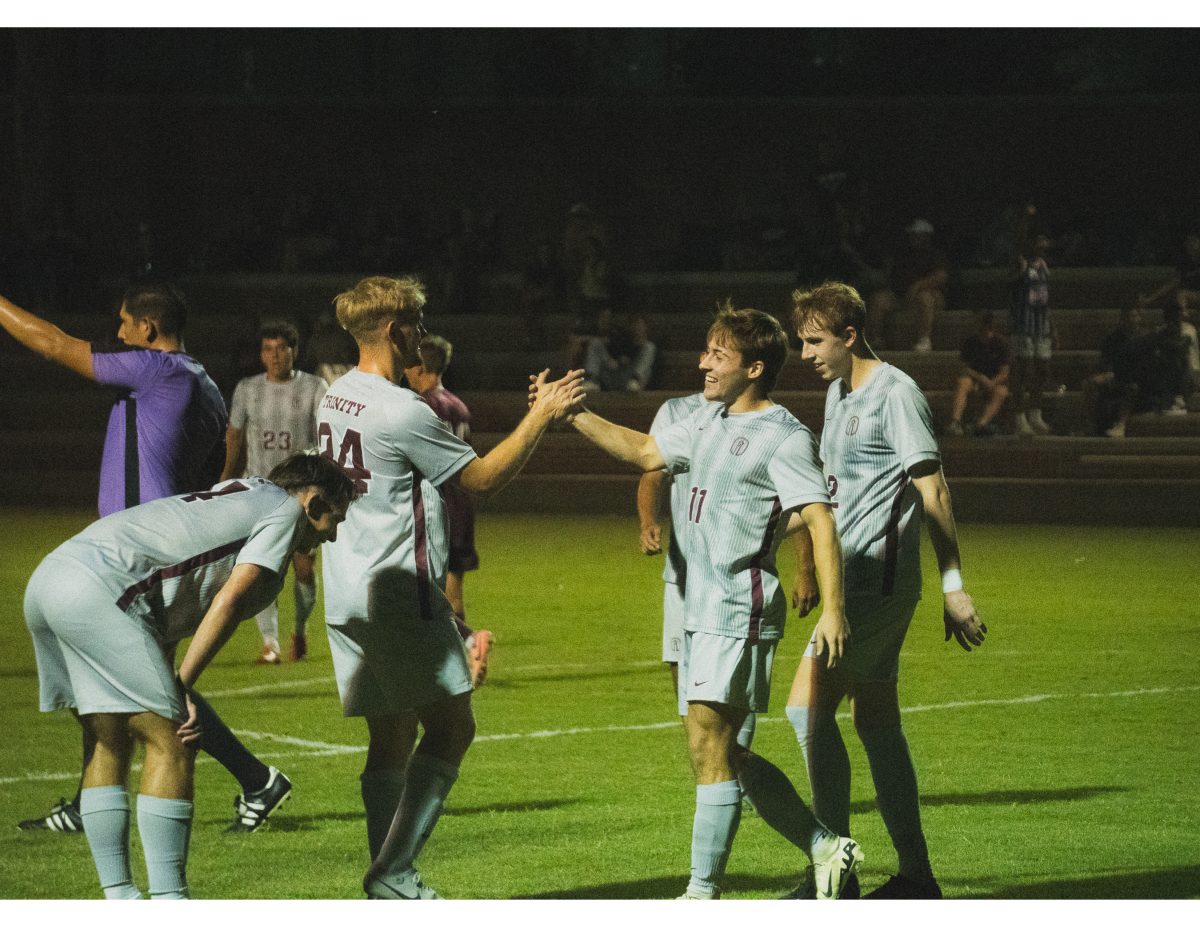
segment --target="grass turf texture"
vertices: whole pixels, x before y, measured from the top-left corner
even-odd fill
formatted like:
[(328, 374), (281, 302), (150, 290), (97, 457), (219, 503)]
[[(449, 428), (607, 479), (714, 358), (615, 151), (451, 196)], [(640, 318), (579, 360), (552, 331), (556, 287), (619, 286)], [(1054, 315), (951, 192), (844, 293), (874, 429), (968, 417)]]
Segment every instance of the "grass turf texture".
[[(960, 526), (967, 584), (992, 631), (983, 650), (969, 655), (943, 640), (936, 593), (921, 605), (901, 658), (901, 700), (920, 779), (932, 861), (947, 896), (983, 898), (1194, 898), (1200, 895), (1200, 812), (1194, 799), (1200, 763), (1193, 741), (1200, 700), (1194, 662), (1200, 640), (1192, 576), (1199, 533), (1187, 530)], [(488, 516), (478, 526), (483, 568), (466, 581), (470, 620), (498, 633), (489, 684), (474, 699), (480, 732), (421, 863), (426, 881), (450, 898), (670, 898), (686, 884), (694, 794), (666, 671), (659, 663), (662, 560), (640, 556), (634, 519)], [(357, 898), (367, 860), (358, 784), (366, 728), (341, 717), (318, 605), (306, 663), (254, 667), (260, 643), (252, 621), (243, 626), (203, 677), (201, 689), (251, 748), (292, 777), (296, 790), (265, 831), (249, 836), (225, 835), (237, 784), (212, 760), (199, 763), (189, 877), (196, 898)], [(7, 511), (0, 546), (0, 689), (6, 738), (0, 768), (0, 898), (94, 898), (100, 895), (84, 837), (17, 831), (15, 822), (74, 792), (79, 729), (66, 713), (39, 714), (32, 648), (20, 613), (24, 583), (41, 556), (88, 522), (86, 513)], [(803, 858), (751, 813), (745, 814), (730, 862), (726, 898), (774, 898), (794, 884)], [(802, 795), (809, 793), (794, 735), (781, 716), (787, 688), (813, 621), (793, 615), (777, 659), (772, 711), (760, 721), (755, 748), (792, 774)], [(864, 889), (869, 891), (894, 871), (894, 854), (878, 815), (862, 749), (844, 722), (853, 768), (853, 831), (865, 848)], [(934, 560), (926, 546), (926, 590), (937, 589)], [(283, 598), (281, 629), (290, 632), (290, 591)], [(145, 885), (135, 826), (134, 876)]]

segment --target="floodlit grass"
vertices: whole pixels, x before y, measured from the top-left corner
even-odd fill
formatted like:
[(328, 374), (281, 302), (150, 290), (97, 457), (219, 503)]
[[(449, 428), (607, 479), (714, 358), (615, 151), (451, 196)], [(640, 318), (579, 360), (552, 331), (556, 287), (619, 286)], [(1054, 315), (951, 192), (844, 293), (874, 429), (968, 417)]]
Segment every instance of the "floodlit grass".
[[(1200, 703), (1195, 661), (1200, 641), (1194, 567), (1200, 532), (1180, 530), (1000, 527), (961, 525), (967, 584), (991, 629), (985, 648), (970, 655), (943, 641), (936, 595), (922, 604), (902, 656), (902, 704), (924, 796), (924, 817), (935, 869), (948, 896), (984, 898), (1194, 898), (1200, 895), (1200, 812), (1194, 798), (1200, 763), (1194, 743)], [(467, 579), (469, 619), (498, 635), (490, 682), (474, 699), (480, 728), (444, 817), (422, 856), (423, 875), (450, 898), (667, 898), (685, 887), (694, 795), (666, 671), (658, 664), (662, 561), (640, 556), (634, 519), (487, 515), (478, 526), (483, 569)], [(215, 762), (200, 762), (189, 874), (194, 895), (207, 898), (355, 898), (368, 861), (358, 786), (365, 732), (362, 722), (341, 717), (318, 609), (308, 662), (254, 667), (259, 641), (252, 623), (241, 629), (203, 678), (201, 689), (250, 746), (293, 778), (296, 791), (265, 832), (245, 837), (224, 835), (237, 785)], [(87, 513), (7, 511), (0, 541), (0, 693), (6, 737), (0, 767), (0, 898), (94, 898), (99, 892), (84, 838), (21, 832), (11, 825), (75, 790), (79, 729), (66, 714), (39, 715), (32, 648), (20, 614), (24, 583), (40, 557), (87, 522)], [(792, 886), (802, 857), (752, 814), (745, 815), (729, 868), (727, 898), (771, 898)], [(781, 715), (787, 686), (812, 623), (793, 618), (778, 658), (772, 712), (761, 720), (756, 748), (807, 786), (794, 737)], [(868, 891), (894, 871), (894, 855), (877, 813), (861, 747), (848, 735), (855, 772), (853, 829), (867, 853), (862, 883)], [(936, 588), (932, 554), (926, 550), (927, 589)], [(144, 886), (139, 848), (134, 873)]]

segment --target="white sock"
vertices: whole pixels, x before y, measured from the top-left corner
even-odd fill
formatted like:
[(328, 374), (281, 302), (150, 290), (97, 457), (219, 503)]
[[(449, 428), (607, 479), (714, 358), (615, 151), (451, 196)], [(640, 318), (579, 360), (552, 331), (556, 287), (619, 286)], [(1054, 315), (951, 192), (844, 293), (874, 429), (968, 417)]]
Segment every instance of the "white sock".
[(360, 777), (361, 796), (366, 814), (368, 843), (371, 861), (375, 862), (399, 806), (405, 783), (405, 773), (403, 769), (365, 770)]
[(756, 713), (751, 711), (746, 714), (745, 719), (736, 737), (737, 744), (749, 751), (752, 744), (756, 728)]
[(906, 739), (899, 724), (893, 726), (863, 729), (858, 732), (866, 752), (877, 795), (877, 804), (898, 855), (900, 874), (918, 881), (933, 879), (927, 847), (921, 824), (917, 781)]
[(129, 793), (125, 787), (117, 785), (81, 789), (79, 807), (85, 832), (104, 894), (106, 899), (133, 899), (144, 897), (133, 883), (130, 862), (129, 839), (131, 815)]
[(293, 587), (295, 602), (295, 634), (303, 637), (306, 633), (307, 621), (314, 607), (316, 598), (316, 584), (305, 584), (294, 578)]
[(405, 787), (394, 819), (378, 855), (374, 868), (379, 876), (398, 875), (412, 868), (415, 860), (435, 826), (440, 815), (446, 798), (458, 777), (458, 767), (427, 754), (415, 752), (410, 759), (406, 770)]
[(849, 757), (836, 720), (832, 715), (824, 717), (810, 713), (806, 707), (788, 705), (785, 711), (796, 732), (798, 741), (806, 760), (813, 798), (813, 810), (819, 820), (838, 834), (849, 837), (850, 789), (851, 771)]
[(137, 804), (138, 831), (143, 847), (151, 899), (185, 899), (190, 897), (186, 876), (186, 868), (193, 813), (193, 802), (181, 799), (169, 799), (139, 794)]
[(279, 650), (278, 607), (276, 602), (273, 602), (256, 616), (255, 620), (265, 644), (272, 646), (275, 650)]
[(761, 818), (770, 826), (811, 857), (814, 841), (827, 832), (798, 794), (788, 776), (781, 770), (759, 755), (750, 753), (743, 760), (739, 778), (748, 798)]
[(691, 852), (691, 876), (687, 893), (697, 895), (714, 895), (718, 893), (741, 817), (741, 787), (736, 779), (696, 787), (696, 801)]

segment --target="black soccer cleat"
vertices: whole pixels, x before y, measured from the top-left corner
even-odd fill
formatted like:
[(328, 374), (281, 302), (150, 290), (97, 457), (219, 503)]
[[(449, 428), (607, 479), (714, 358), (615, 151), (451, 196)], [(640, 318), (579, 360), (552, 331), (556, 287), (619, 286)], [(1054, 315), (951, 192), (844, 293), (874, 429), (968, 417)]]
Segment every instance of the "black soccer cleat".
[(898, 900), (904, 899), (917, 900), (937, 900), (943, 897), (940, 887), (935, 879), (931, 878), (926, 881), (918, 881), (898, 874), (892, 877), (880, 887), (868, 893), (864, 898), (869, 899)]
[(19, 830), (48, 830), (63, 833), (83, 833), (83, 823), (80, 811), (77, 805), (72, 802), (60, 797), (58, 803), (54, 805), (46, 816), (23, 820), (18, 823)]
[(262, 789), (248, 794), (241, 793), (234, 798), (235, 818), (225, 832), (229, 833), (251, 833), (261, 828), (273, 812), (291, 796), (292, 784), (276, 767), (270, 767), (268, 782)]

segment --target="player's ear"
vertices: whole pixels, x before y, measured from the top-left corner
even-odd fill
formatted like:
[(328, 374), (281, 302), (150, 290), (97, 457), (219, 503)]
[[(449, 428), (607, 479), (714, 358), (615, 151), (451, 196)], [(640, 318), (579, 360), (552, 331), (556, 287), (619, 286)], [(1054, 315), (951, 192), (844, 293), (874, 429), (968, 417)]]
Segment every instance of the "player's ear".
[(145, 317), (142, 320), (146, 327), (146, 340), (147, 344), (153, 344), (157, 339), (159, 334), (157, 322), (153, 318)]
[(316, 521), (332, 511), (332, 507), (325, 501), (319, 493), (314, 493), (314, 495), (310, 498), (306, 507), (306, 513), (311, 520)]
[(842, 338), (848, 348), (852, 348), (859, 342), (859, 333), (856, 327), (852, 325), (847, 325), (843, 333)]
[(761, 360), (756, 360), (747, 367), (747, 374), (749, 378), (753, 380), (758, 379), (762, 376), (765, 370), (765, 363)]

